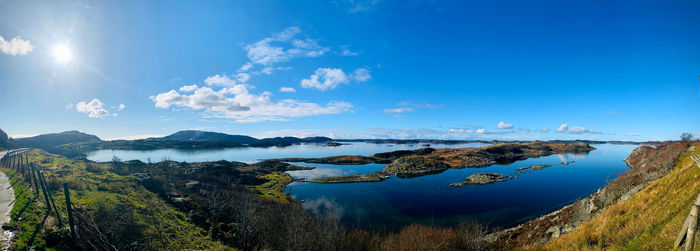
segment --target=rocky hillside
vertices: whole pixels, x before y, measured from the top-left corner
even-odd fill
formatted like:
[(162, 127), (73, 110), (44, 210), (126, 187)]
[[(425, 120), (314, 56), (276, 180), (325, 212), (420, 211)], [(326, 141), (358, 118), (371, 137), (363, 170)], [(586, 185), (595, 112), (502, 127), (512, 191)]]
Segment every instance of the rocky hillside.
[(8, 149), (12, 148), (13, 143), (12, 141), (5, 132), (1, 129), (0, 130), (0, 150), (4, 149)]
[[(630, 170), (621, 175), (596, 192), (557, 211), (528, 222), (516, 227), (492, 235), (493, 241), (492, 245), (493, 249), (521, 249), (522, 247), (542, 245), (565, 234), (573, 231), (583, 224), (596, 217), (613, 205), (627, 201), (641, 190), (652, 186), (653, 182), (660, 178), (665, 176), (674, 169), (677, 160), (686, 149), (681, 143), (669, 143), (655, 147), (642, 146), (634, 150), (629, 157), (624, 160), (630, 165)], [(588, 243), (598, 243), (597, 236)], [(689, 201), (695, 198), (696, 192)]]

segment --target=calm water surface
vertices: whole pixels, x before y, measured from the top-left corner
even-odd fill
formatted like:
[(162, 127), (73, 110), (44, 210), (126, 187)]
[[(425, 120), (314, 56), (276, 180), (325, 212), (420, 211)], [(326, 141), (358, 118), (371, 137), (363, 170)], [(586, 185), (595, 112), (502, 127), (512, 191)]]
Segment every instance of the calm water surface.
[[(451, 169), (439, 174), (410, 178), (399, 178), (394, 176), (382, 182), (370, 183), (323, 184), (296, 182), (289, 185), (287, 191), (309, 211), (313, 213), (339, 218), (346, 224), (363, 228), (372, 228), (395, 229), (413, 223), (433, 224), (444, 226), (455, 224), (461, 220), (477, 221), (490, 227), (510, 227), (555, 210), (593, 192), (629, 168), (623, 160), (637, 145), (594, 145), (597, 149), (586, 155), (563, 154), (525, 160), (506, 165), (496, 165), (484, 168)], [(384, 165), (373, 164), (354, 166), (342, 166), (322, 164), (303, 164), (318, 167), (314, 170), (288, 172), (293, 176), (303, 178), (352, 174), (369, 173), (382, 169)], [(460, 182), (473, 173), (498, 173), (515, 177), (511, 180), (492, 184), (460, 187), (449, 187), (450, 183)], [(554, 166), (540, 170), (533, 170), (527, 173), (515, 173), (517, 168), (548, 163)], [(561, 161), (576, 161), (568, 165), (560, 165)]]
[[(166, 159), (177, 161), (194, 162), (226, 160), (231, 161), (237, 161), (251, 163), (264, 159), (294, 157), (302, 157), (307, 158), (324, 157), (340, 155), (370, 155), (381, 152), (423, 148), (420, 144), (376, 144), (360, 142), (352, 142), (347, 145), (343, 145), (335, 147), (326, 146), (321, 144), (310, 144), (294, 145), (286, 147), (250, 147), (217, 149), (195, 150), (163, 149), (148, 151), (126, 150), (101, 150), (88, 153), (87, 158), (94, 161), (111, 161), (115, 155), (123, 160), (132, 160), (136, 159), (147, 162), (149, 158), (154, 162)], [(439, 148), (451, 148), (474, 147), (484, 146), (487, 144), (473, 143), (467, 144), (434, 144), (430, 147)]]
[[(598, 149), (584, 155), (564, 154), (524, 160), (507, 165), (495, 165), (483, 168), (451, 169), (439, 174), (410, 178), (392, 177), (382, 182), (370, 183), (324, 184), (297, 182), (288, 185), (286, 192), (298, 201), (310, 212), (328, 217), (337, 217), (348, 225), (363, 228), (394, 229), (414, 223), (448, 226), (463, 220), (472, 220), (494, 227), (510, 227), (555, 210), (593, 192), (628, 169), (623, 160), (637, 145), (593, 145)], [(399, 144), (395, 145), (355, 142), (348, 145), (333, 147), (311, 144), (282, 147), (256, 148), (238, 148), (186, 151), (171, 149), (147, 151), (103, 150), (89, 153), (87, 158), (97, 161), (111, 161), (114, 155), (124, 160), (134, 159), (158, 161), (164, 158), (188, 162), (225, 160), (251, 163), (262, 159), (290, 157), (324, 157), (338, 155), (365, 155), (396, 150), (421, 148), (420, 144), (414, 145)], [(317, 169), (287, 172), (298, 178), (308, 178), (354, 174), (372, 173), (384, 168), (384, 164), (342, 165), (294, 163), (298, 165), (313, 166)], [(460, 182), (473, 173), (498, 173), (514, 177), (505, 182), (461, 187), (449, 187), (450, 183)], [(541, 164), (554, 165), (548, 168), (521, 173), (514, 172), (517, 168)], [(435, 148), (458, 147), (480, 147), (484, 144), (434, 145)], [(560, 165), (561, 161), (576, 161), (569, 165)]]

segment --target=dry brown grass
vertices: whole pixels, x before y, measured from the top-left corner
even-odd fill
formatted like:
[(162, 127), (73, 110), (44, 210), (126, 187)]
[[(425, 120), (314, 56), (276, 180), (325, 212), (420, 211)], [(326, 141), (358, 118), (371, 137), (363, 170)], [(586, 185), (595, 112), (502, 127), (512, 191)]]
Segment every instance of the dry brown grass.
[[(691, 153), (682, 155), (678, 160), (674, 169), (667, 175), (653, 182), (626, 201), (609, 207), (603, 211), (601, 215), (583, 224), (573, 231), (543, 246), (532, 248), (534, 249), (557, 250), (667, 250), (672, 249), (672, 245), (690, 209), (692, 203), (700, 191), (700, 170), (689, 157), (692, 154), (700, 154), (700, 148)], [(637, 183), (635, 176), (630, 174), (628, 182)], [(646, 168), (654, 168), (663, 163), (659, 162)], [(660, 159), (668, 156), (656, 156)]]

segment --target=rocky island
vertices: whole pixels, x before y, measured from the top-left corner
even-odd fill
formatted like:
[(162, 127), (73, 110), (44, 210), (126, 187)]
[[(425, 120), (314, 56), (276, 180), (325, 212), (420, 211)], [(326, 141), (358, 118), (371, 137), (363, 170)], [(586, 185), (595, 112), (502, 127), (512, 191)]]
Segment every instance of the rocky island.
[(309, 182), (320, 183), (344, 183), (367, 182), (377, 182), (382, 181), (389, 178), (391, 176), (377, 173), (372, 173), (370, 174), (344, 175), (345, 176), (321, 177), (315, 178), (308, 180)]
[[(290, 158), (276, 159), (276, 161), (287, 162), (296, 162), (317, 163), (341, 165), (359, 165), (372, 163), (383, 164), (388, 164), (385, 168), (376, 173), (380, 175), (394, 175), (400, 178), (407, 178), (439, 173), (451, 168), (476, 168), (489, 166), (495, 164), (507, 164), (533, 157), (540, 157), (560, 153), (587, 153), (595, 149), (586, 143), (581, 142), (565, 143), (554, 143), (538, 141), (523, 143), (506, 143), (476, 148), (458, 148), (444, 149), (424, 148), (413, 150), (402, 150), (380, 153), (369, 156), (349, 155), (318, 158)], [(377, 181), (378, 176), (356, 175), (329, 177), (311, 181), (328, 183), (335, 182), (356, 182)], [(548, 166), (532, 166), (527, 169), (540, 169)]]
[(469, 185), (480, 185), (506, 181), (505, 179), (511, 177), (505, 175), (494, 173), (476, 173), (478, 174), (473, 174), (467, 177), (464, 182), (458, 183), (453, 183), (449, 186), (458, 187)]

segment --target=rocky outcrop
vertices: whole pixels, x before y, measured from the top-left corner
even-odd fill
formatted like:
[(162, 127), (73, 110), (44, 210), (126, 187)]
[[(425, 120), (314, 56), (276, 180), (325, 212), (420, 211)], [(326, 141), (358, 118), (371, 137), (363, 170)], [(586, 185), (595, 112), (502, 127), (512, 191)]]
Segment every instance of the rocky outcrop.
[(344, 183), (367, 182), (377, 182), (382, 181), (389, 178), (391, 176), (377, 173), (373, 173), (371, 174), (345, 175), (345, 176), (321, 177), (315, 178), (308, 180), (309, 182), (320, 183)]
[(529, 158), (546, 156), (558, 153), (585, 153), (596, 149), (585, 143), (581, 142), (576, 142), (568, 144), (556, 144), (537, 141), (526, 143), (506, 143), (477, 148), (443, 149), (439, 149), (435, 152), (426, 156), (431, 157), (437, 157), (454, 168), (467, 168), (484, 167), (496, 164), (508, 164)]
[(464, 182), (458, 183), (453, 183), (449, 186), (458, 187), (469, 185), (480, 185), (506, 181), (506, 178), (510, 177), (505, 175), (494, 173), (479, 173), (477, 174), (473, 174), (467, 177)]
[[(523, 167), (516, 169), (516, 172), (522, 172), (524, 170), (538, 170), (542, 169), (553, 166), (551, 165), (533, 165), (531, 166)], [(568, 165), (568, 164), (569, 163), (565, 164)]]
[(395, 160), (384, 168), (379, 173), (394, 175), (401, 178), (405, 178), (414, 177), (443, 172), (449, 168), (449, 166), (441, 161), (436, 159), (427, 158), (422, 156), (413, 155), (399, 158)]
[(516, 227), (489, 235), (492, 242), (492, 249), (513, 250), (530, 244), (543, 243), (571, 231), (576, 227), (600, 214), (606, 207), (626, 200), (652, 182), (665, 175), (673, 168), (676, 160), (686, 149), (679, 143), (669, 143), (655, 147), (642, 146), (634, 150), (625, 160), (630, 169), (594, 193), (559, 210), (527, 222)]

